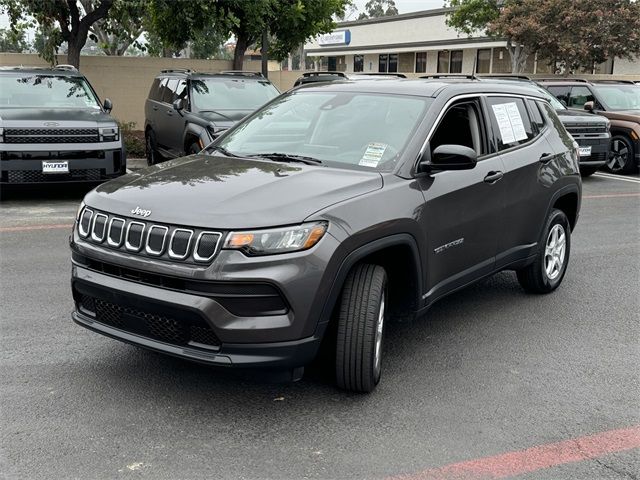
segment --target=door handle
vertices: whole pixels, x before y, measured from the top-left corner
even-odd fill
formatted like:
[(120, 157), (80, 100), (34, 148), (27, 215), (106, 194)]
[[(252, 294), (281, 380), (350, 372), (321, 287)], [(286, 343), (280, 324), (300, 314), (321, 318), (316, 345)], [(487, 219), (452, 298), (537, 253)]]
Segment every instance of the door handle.
[(166, 112), (168, 116), (173, 116), (173, 111), (171, 110), (167, 110), (167, 112)]
[(503, 172), (499, 171), (492, 171), (488, 173), (484, 179), (484, 182), (487, 183), (493, 184), (500, 180), (503, 176)]
[(158, 110), (158, 106), (155, 105), (152, 107), (154, 111), (157, 111)]
[(549, 153), (544, 153), (540, 156), (539, 161), (544, 164), (545, 164), (552, 160), (554, 157), (554, 155)]

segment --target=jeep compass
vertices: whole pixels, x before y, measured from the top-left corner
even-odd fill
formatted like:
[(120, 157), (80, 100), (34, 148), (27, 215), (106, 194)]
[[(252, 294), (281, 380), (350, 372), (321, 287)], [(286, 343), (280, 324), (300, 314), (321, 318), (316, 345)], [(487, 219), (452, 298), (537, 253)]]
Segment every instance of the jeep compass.
[(321, 348), (329, 353), (337, 384), (348, 391), (372, 391), (382, 375), (385, 325), (388, 320), (418, 316), (442, 297), (501, 270), (515, 270), (521, 286), (529, 292), (550, 293), (561, 284), (569, 262), (571, 235), (580, 211), (581, 189), (577, 146), (542, 93), (516, 84), (409, 80), (325, 83), (303, 86), (281, 95), (227, 131), (203, 153), (177, 159), (110, 181), (87, 194), (78, 211), (71, 240), (74, 321), (90, 330), (139, 346), (207, 364), (228, 367), (270, 367), (286, 369), (297, 379)]

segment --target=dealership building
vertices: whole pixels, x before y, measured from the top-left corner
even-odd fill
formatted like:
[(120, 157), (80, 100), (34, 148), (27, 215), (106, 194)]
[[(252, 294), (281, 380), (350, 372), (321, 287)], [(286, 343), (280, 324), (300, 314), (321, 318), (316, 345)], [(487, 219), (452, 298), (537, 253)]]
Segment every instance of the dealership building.
[[(354, 72), (393, 72), (418, 74), (455, 73), (466, 74), (479, 73), (490, 74), (511, 73), (511, 62), (505, 41), (480, 35), (469, 37), (460, 34), (446, 25), (446, 16), (450, 9), (443, 8), (391, 16), (338, 23), (337, 28), (331, 33), (320, 36), (305, 45), (305, 51), (308, 57), (314, 57), (319, 70)], [(640, 74), (640, 63), (619, 59), (612, 59), (585, 73), (606, 74)], [(535, 74), (551, 73), (549, 62), (530, 54), (524, 73)]]

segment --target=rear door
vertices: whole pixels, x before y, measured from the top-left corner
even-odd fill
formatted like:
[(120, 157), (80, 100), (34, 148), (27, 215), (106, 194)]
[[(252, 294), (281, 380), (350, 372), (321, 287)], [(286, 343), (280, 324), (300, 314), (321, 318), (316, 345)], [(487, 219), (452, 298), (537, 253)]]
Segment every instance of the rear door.
[(505, 196), (505, 205), (501, 232), (498, 238), (498, 252), (496, 258), (496, 267), (502, 267), (534, 253), (549, 201), (548, 182), (554, 175), (547, 175), (547, 169), (554, 164), (555, 151), (547, 138), (555, 127), (545, 120), (535, 102), (522, 97), (510, 96), (488, 96), (486, 100), (488, 113), (493, 135), (493, 139), (502, 159), (504, 167), (503, 185)]

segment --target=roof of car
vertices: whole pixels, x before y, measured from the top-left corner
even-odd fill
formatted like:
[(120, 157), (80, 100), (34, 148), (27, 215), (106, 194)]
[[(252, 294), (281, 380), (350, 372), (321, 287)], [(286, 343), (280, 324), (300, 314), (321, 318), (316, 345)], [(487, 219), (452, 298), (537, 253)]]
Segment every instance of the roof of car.
[(22, 73), (34, 75), (40, 74), (62, 76), (75, 76), (79, 77), (83, 76), (75, 67), (64, 65), (60, 65), (56, 67), (44, 67), (22, 66), (6, 66), (0, 67), (0, 74), (13, 74), (13, 75)]
[(453, 94), (478, 93), (491, 93), (514, 94), (534, 96), (544, 99), (544, 95), (533, 88), (526, 82), (493, 81), (487, 80), (480, 81), (471, 79), (457, 78), (455, 79), (390, 79), (386, 81), (367, 80), (353, 81), (348, 79), (324, 83), (313, 83), (300, 86), (295, 90), (314, 91), (354, 91), (366, 93), (381, 93), (435, 97), (446, 91)]

